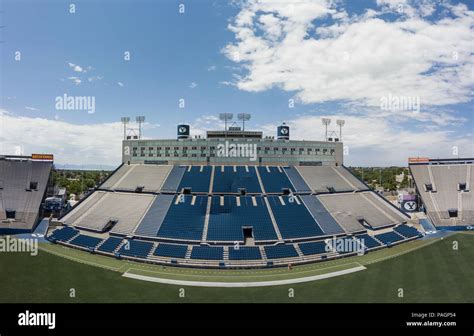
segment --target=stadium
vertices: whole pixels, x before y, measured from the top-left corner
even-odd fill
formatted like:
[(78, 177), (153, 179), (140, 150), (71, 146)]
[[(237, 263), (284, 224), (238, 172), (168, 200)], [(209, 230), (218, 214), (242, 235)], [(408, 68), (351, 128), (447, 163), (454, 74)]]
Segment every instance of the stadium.
[[(277, 139), (263, 138), (261, 132), (244, 131), (239, 127), (217, 131), (208, 131), (206, 139), (189, 139), (190, 125), (177, 125), (178, 134), (176, 140), (123, 140), (123, 164), (96, 190), (53, 224), (61, 226), (47, 235), (50, 241), (110, 256), (167, 265), (202, 267), (238, 268), (284, 266), (341, 258), (402, 243), (420, 237), (421, 233), (413, 226), (407, 224), (410, 218), (367, 187), (343, 166), (341, 141), (307, 142), (290, 140), (290, 127), (283, 124), (277, 128)], [(220, 156), (217, 150), (227, 142), (236, 145), (243, 140), (257, 148), (257, 157), (254, 162), (251, 157)]]
[[(380, 0), (354, 1), (342, 0), (122, 1), (110, 6), (106, 1), (5, 1), (0, 4), (0, 52), (1, 56), (0, 123), (0, 303), (0, 336), (17, 331), (88, 329), (142, 330), (150, 328), (228, 329), (275, 328), (301, 329), (306, 323), (314, 332), (388, 328), (452, 331), (454, 325), (472, 331), (472, 318), (456, 304), (474, 303), (474, 228), (473, 167), (474, 161), (472, 103), (474, 82), (472, 41), (474, 4), (461, 0)], [(271, 305), (309, 302), (314, 305)]]
[[(215, 286), (266, 286), (265, 271), (291, 272), (283, 276), (289, 283), (336, 276), (366, 269), (360, 262), (353, 262), (387, 250), (383, 255), (397, 254), (418, 240), (421, 245), (455, 231), (469, 231), (474, 223), (470, 192), (472, 159), (430, 160), (426, 158), (409, 158), (409, 166), (418, 193), (417, 216), (405, 211), (405, 203), (398, 206), (370, 188), (344, 166), (343, 144), (338, 137), (320, 141), (291, 140), (289, 126), (283, 123), (275, 129), (276, 136), (265, 135), (260, 131), (246, 131), (243, 126), (226, 126), (222, 131), (209, 130), (206, 137), (192, 136), (189, 124), (178, 124), (176, 139), (143, 140), (138, 136), (125, 135), (122, 144), (122, 163), (99, 185), (73, 206), (56, 217), (49, 210), (46, 188), (51, 187), (52, 154), (35, 154), (30, 157), (3, 156), (0, 162), (5, 177), (2, 181), (2, 233), (22, 237), (29, 235), (43, 237), (44, 251), (68, 255), (71, 247), (75, 258), (86, 260), (100, 258), (100, 264), (119, 263), (119, 269), (131, 262), (135, 265), (158, 265), (148, 273), (160, 275), (160, 267), (169, 266), (173, 269), (213, 269), (222, 273), (248, 269), (258, 270), (260, 281), (249, 283), (237, 275), (226, 279), (227, 284), (218, 281)], [(123, 275), (149, 281), (168, 282), (159, 276), (148, 277), (141, 266), (134, 266)], [(316, 278), (301, 276), (291, 270), (299, 265), (314, 265)], [(199, 286), (213, 286), (210, 282), (201, 279), (192, 283)], [(227, 121), (233, 115), (221, 114), (220, 119)], [(249, 155), (248, 147), (254, 147), (255, 155)], [(320, 270), (335, 263), (320, 275)], [(42, 220), (41, 215), (52, 214)]]

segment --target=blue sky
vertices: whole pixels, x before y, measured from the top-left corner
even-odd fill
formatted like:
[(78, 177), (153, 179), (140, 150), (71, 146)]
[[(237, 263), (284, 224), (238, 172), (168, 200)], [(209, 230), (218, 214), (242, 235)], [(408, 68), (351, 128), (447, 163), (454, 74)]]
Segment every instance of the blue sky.
[[(408, 156), (429, 156), (434, 157), (473, 156), (472, 90), (474, 81), (472, 44), (474, 15), (472, 5), (457, 2), (405, 1), (303, 1), (295, 5), (285, 1), (170, 1), (75, 1), (76, 13), (69, 13), (69, 1), (10, 1), (2, 3), (1, 56), (0, 152), (7, 154), (41, 152), (53, 152), (57, 163), (118, 165), (120, 158), (120, 116), (146, 115), (144, 136), (148, 138), (173, 138), (177, 122), (189, 122), (195, 134), (221, 126), (215, 117), (221, 112), (252, 113), (250, 127), (262, 129), (271, 136), (279, 122), (289, 121), (295, 138), (322, 140), (323, 129), (320, 120), (322, 116), (347, 119), (343, 138), (347, 148), (346, 165), (404, 165)], [(95, 97), (95, 113), (91, 114), (84, 110), (65, 111), (55, 109), (55, 98), (63, 95)], [(395, 97), (420, 98), (420, 111), (405, 109), (380, 110), (379, 100), (389, 94)], [(131, 61), (125, 61), (123, 57), (125, 51), (131, 52)], [(185, 109), (178, 107), (179, 98), (185, 98)], [(185, 4), (185, 13), (179, 13), (179, 4)], [(289, 108), (288, 99), (294, 99), (295, 107)], [(19, 50), (22, 59), (14, 59)]]

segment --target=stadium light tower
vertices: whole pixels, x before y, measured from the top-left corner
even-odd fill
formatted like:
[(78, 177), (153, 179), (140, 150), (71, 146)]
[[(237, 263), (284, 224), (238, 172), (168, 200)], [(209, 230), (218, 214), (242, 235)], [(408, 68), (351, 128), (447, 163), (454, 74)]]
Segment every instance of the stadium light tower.
[(325, 124), (325, 141), (327, 141), (327, 135), (328, 137), (327, 130), (328, 126), (331, 122), (331, 119), (329, 118), (322, 118), (322, 122), (324, 126)]
[(345, 122), (345, 120), (336, 120), (336, 124), (339, 126), (340, 130), (339, 141), (342, 141), (342, 127), (344, 126)]
[(247, 121), (251, 119), (251, 114), (245, 113), (239, 113), (238, 116), (238, 120), (243, 122), (242, 123), (243, 127), (242, 130), (245, 131), (245, 121)]
[(124, 130), (124, 140), (126, 140), (126, 127), (127, 123), (131, 122), (130, 121), (130, 118), (128, 117), (122, 117), (121, 120), (122, 124), (123, 122)]
[(136, 119), (136, 121), (139, 125), (139, 139), (141, 139), (141, 125), (145, 120), (145, 116), (137, 116)]
[(219, 115), (219, 119), (224, 121), (225, 123), (225, 130), (227, 133), (227, 122), (233, 119), (233, 114), (231, 113), (220, 113)]

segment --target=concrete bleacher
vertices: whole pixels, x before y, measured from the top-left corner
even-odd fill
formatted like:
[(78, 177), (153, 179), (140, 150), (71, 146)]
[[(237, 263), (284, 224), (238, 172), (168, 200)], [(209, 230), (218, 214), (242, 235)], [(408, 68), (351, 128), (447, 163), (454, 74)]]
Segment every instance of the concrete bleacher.
[[(21, 230), (27, 231), (32, 230), (37, 222), (40, 208), (46, 189), (52, 166), (52, 162), (42, 161), (33, 161), (29, 159), (0, 159), (0, 221), (0, 230)], [(15, 217), (7, 219), (6, 211), (15, 211)]]
[(367, 229), (364, 223), (370, 228), (377, 229), (384, 227), (391, 226), (405, 222), (406, 218), (397, 210), (372, 192), (360, 192), (358, 193), (330, 194), (317, 196), (328, 211), (348, 233), (353, 233), (363, 231)]
[(128, 165), (124, 164), (114, 175), (104, 182), (100, 189), (120, 190), (125, 191), (134, 191), (138, 188), (142, 188), (142, 191), (149, 192), (156, 192), (160, 191), (163, 184), (172, 168), (170, 165), (154, 165), (138, 164)]
[(243, 228), (251, 228), (255, 241), (266, 241), (277, 240), (277, 236), (265, 203), (262, 197), (242, 196), (244, 197), (228, 196), (213, 196), (210, 210), (207, 237), (207, 241), (235, 241), (244, 242), (244, 237)]
[[(472, 195), (472, 183), (473, 175), (471, 171), (473, 165), (471, 161), (465, 161), (460, 159), (447, 162), (443, 160), (422, 164), (411, 164), (410, 169), (423, 202), (427, 214), (433, 224), (438, 227), (468, 226), (474, 224), (474, 201)], [(449, 213), (449, 209), (457, 211), (457, 216)], [(465, 184), (465, 190), (460, 190), (460, 184)], [(431, 190), (427, 190), (426, 185), (431, 185)]]
[(262, 191), (256, 173), (255, 167), (251, 166), (215, 166), (214, 172), (213, 189), (213, 193), (238, 193), (240, 189), (244, 189), (248, 193), (261, 193)]
[(343, 191), (366, 190), (367, 188), (363, 183), (356, 178), (348, 171), (344, 167), (322, 166), (300, 166), (296, 168), (306, 183), (313, 192), (318, 193), (334, 191), (339, 192)]
[(62, 219), (65, 224), (94, 231), (102, 232), (110, 229), (111, 232), (125, 235), (132, 233), (144, 215), (155, 196), (146, 194), (125, 193), (98, 191), (82, 202)]

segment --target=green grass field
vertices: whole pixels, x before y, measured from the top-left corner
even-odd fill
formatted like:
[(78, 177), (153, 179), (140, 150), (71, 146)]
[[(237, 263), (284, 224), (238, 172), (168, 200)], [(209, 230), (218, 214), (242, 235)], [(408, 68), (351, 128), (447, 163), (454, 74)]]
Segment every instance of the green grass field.
[[(472, 264), (474, 257), (474, 234), (458, 233), (440, 240), (419, 240), (360, 256), (296, 267), (292, 271), (282, 268), (263, 270), (240, 270), (228, 271), (175, 268), (122, 261), (55, 245), (44, 245), (36, 257), (21, 253), (0, 253), (0, 267), (2, 275), (0, 279), (0, 302), (64, 302), (68, 303), (89, 302), (278, 302), (459, 302), (474, 302), (474, 268)], [(121, 275), (127, 270), (135, 273), (167, 278), (206, 281), (257, 281), (294, 278), (338, 270), (362, 264), (368, 269), (356, 273), (300, 284), (252, 288), (218, 288), (184, 287), (186, 297), (180, 297), (180, 286), (166, 285), (125, 278)], [(289, 297), (289, 288), (294, 289), (294, 298)], [(459, 249), (453, 250), (453, 241), (457, 241)], [(71, 288), (75, 290), (76, 297), (70, 297)], [(403, 297), (398, 296), (399, 288), (403, 289)]]

